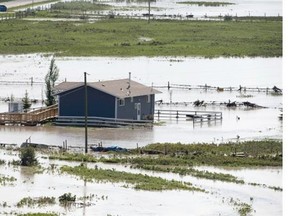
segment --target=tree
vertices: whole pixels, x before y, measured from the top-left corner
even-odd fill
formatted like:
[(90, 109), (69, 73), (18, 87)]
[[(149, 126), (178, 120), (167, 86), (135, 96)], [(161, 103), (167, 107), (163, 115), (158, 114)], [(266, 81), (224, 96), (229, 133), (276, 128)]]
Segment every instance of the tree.
[(23, 104), (23, 108), (24, 112), (28, 112), (27, 111), (31, 106), (31, 102), (28, 96), (28, 94), (27, 90), (26, 90), (24, 98), (22, 100)]
[(50, 106), (56, 103), (55, 96), (54, 97), (54, 92), (53, 88), (55, 87), (55, 83), (57, 80), (59, 76), (59, 70), (55, 63), (55, 61), (54, 56), (51, 60), (49, 70), (45, 77), (46, 91), (46, 100), (45, 102), (46, 106)]
[(35, 151), (33, 147), (25, 147), (20, 149), (20, 153), (21, 165), (24, 166), (32, 166), (37, 164), (37, 160), (35, 155)]

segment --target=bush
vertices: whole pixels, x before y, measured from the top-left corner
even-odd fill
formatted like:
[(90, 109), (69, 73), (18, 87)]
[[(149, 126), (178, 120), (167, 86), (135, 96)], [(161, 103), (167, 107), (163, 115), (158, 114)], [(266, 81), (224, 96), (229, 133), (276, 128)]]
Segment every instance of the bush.
[(65, 193), (59, 197), (59, 201), (61, 204), (65, 204), (71, 202), (75, 202), (76, 200), (76, 195), (73, 196), (71, 193)]
[(20, 153), (21, 165), (24, 166), (32, 166), (37, 164), (37, 160), (35, 155), (35, 151), (33, 147), (24, 147), (26, 148), (22, 148), (20, 149)]
[(226, 15), (224, 17), (224, 21), (232, 21), (232, 16)]

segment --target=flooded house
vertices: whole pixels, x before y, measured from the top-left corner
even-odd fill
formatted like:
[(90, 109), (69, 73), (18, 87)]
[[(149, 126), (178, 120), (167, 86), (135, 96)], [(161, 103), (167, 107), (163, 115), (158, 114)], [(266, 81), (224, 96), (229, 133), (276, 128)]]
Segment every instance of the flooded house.
[[(141, 121), (142, 120), (153, 120), (154, 114), (155, 94), (160, 93), (159, 91), (134, 81), (130, 79), (124, 79), (104, 81), (92, 82), (87, 83), (87, 115), (90, 119), (94, 117), (113, 120), (117, 119)], [(85, 86), (84, 82), (63, 82), (56, 86), (55, 87), (55, 92), (58, 97), (58, 119), (65, 118), (83, 118), (85, 115)]]

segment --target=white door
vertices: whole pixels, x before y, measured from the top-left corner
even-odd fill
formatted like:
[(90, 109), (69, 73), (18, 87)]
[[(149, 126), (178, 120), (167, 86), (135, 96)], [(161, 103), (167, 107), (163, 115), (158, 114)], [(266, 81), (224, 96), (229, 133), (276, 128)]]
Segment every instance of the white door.
[(141, 103), (137, 103), (135, 104), (136, 106), (137, 116), (137, 120), (141, 120)]

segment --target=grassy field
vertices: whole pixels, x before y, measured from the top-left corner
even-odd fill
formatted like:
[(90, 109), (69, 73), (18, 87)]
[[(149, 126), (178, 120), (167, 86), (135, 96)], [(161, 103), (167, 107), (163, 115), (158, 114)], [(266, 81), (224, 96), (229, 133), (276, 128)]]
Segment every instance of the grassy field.
[[(229, 167), (250, 167), (273, 166), (282, 166), (282, 142), (271, 140), (265, 140), (261, 141), (250, 141), (238, 143), (231, 143), (218, 145), (210, 144), (199, 144), (161, 143), (151, 144), (138, 149), (132, 149), (127, 153), (119, 153), (122, 157), (105, 158), (105, 157), (98, 159), (89, 154), (85, 155), (81, 154), (64, 152), (64, 153), (53, 154), (48, 157), (51, 159), (55, 159), (72, 161), (93, 162), (115, 163), (119, 163), (136, 165), (140, 167), (145, 166), (171, 166), (168, 168), (180, 166), (196, 166), (201, 165)], [(153, 155), (152, 157), (147, 157), (144, 155)], [(236, 156), (241, 152), (242, 156)], [(193, 170), (188, 171), (193, 173)]]
[(177, 21), (167, 20), (159, 21), (153, 20), (149, 25), (146, 20), (124, 19), (106, 19), (92, 23), (84, 22), (74, 22), (23, 20), (10, 20), (0, 21), (0, 54), (16, 54), (52, 52), (59, 56), (201, 56), (210, 58), (215, 57), (224, 56), (228, 57), (233, 56), (241, 57), (248, 56), (277, 57), (282, 56), (282, 21), (261, 21), (249, 22), (245, 21), (241, 22), (194, 21)]

